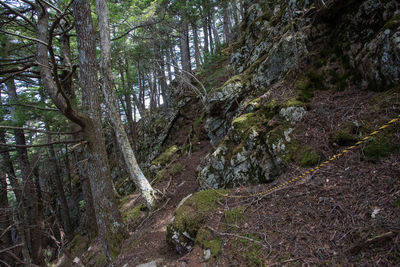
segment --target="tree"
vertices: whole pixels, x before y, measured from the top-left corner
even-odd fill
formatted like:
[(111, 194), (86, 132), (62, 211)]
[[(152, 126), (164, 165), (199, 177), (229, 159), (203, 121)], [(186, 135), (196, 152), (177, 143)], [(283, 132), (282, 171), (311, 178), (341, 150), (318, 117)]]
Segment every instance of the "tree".
[(130, 146), (128, 138), (123, 125), (118, 111), (117, 110), (117, 102), (113, 90), (113, 81), (111, 67), (111, 49), (108, 19), (108, 9), (105, 0), (96, 0), (96, 4), (99, 22), (101, 41), (101, 62), (103, 78), (103, 92), (105, 99), (108, 113), (110, 120), (113, 124), (116, 135), (116, 137), (127, 166), (129, 175), (139, 189), (146, 203), (147, 207), (151, 210), (156, 206), (156, 191), (151, 186), (141, 170), (136, 160), (136, 158)]

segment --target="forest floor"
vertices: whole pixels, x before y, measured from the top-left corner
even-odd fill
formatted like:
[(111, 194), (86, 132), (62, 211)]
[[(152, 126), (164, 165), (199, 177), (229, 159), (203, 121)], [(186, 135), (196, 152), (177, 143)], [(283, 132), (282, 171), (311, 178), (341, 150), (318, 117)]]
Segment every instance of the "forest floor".
[[(224, 198), (219, 200), (214, 210), (209, 214), (205, 227), (210, 229), (212, 237), (221, 241), (221, 246), (217, 255), (205, 261), (203, 248), (197, 245), (192, 252), (180, 256), (166, 242), (166, 230), (180, 201), (187, 196), (198, 191), (197, 171), (201, 161), (212, 149), (204, 132), (190, 155), (181, 152), (173, 161), (181, 167), (178, 173), (167, 172), (155, 187), (166, 194), (158, 209), (152, 213), (144, 210), (128, 224), (130, 235), (124, 242), (119, 257), (114, 261), (113, 266), (133, 266), (154, 261), (160, 266), (276, 266), (322, 265), (393, 266), (400, 264), (400, 126), (398, 122), (389, 129), (396, 149), (378, 159), (367, 159), (364, 154), (365, 145), (351, 152), (298, 182), (260, 197), (238, 199)], [(341, 92), (319, 91), (308, 105), (309, 112), (296, 127), (293, 135), (298, 142), (308, 145), (325, 160), (353, 143), (336, 143), (332, 137), (334, 132), (344, 124), (356, 121), (367, 126), (371, 131), (397, 116), (396, 112), (400, 110), (400, 92), (377, 93), (354, 90), (348, 90)], [(168, 139), (168, 145), (184, 146), (194, 121), (200, 114), (194, 105), (183, 111)], [(251, 192), (259, 192), (283, 183), (304, 172), (305, 168), (289, 163), (288, 170), (273, 183), (233, 189), (230, 194), (247, 194)], [(138, 194), (131, 194), (121, 208), (122, 213), (139, 207), (141, 201)], [(234, 216), (227, 220), (227, 211)], [(362, 132), (363, 137), (370, 132)], [(89, 265), (100, 266), (93, 262)]]

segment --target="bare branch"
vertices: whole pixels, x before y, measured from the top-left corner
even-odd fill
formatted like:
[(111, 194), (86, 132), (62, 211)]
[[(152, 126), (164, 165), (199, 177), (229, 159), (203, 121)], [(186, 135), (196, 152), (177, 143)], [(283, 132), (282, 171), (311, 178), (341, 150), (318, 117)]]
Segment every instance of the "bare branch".
[(37, 42), (42, 44), (48, 46), (48, 44), (42, 41), (35, 38), (29, 37), (22, 35), (13, 33), (6, 31), (0, 29), (0, 32), (14, 36), (19, 37), (23, 39), (27, 39), (28, 40)]
[(59, 112), (59, 109), (46, 107), (41, 107), (37, 106), (34, 104), (26, 104), (16, 103), (14, 104), (4, 104), (0, 105), (0, 107), (3, 106), (22, 106), (26, 107), (33, 108), (45, 111), (54, 111)]
[(0, 75), (11, 73), (20, 72), (24, 71), (29, 68), (33, 66), (37, 66), (37, 63), (35, 62), (31, 62), (33, 63), (24, 64), (26, 65), (15, 67), (16, 68), (6, 69), (1, 70), (0, 68)]
[(56, 141), (43, 144), (29, 145), (22, 145), (10, 144), (0, 143), (0, 146), (8, 147), (23, 148), (24, 148), (43, 147), (48, 146), (59, 144), (73, 144), (81, 142), (83, 142), (83, 140), (65, 140), (61, 141)]
[(36, 28), (35, 24), (25, 16), (23, 14), (16, 10), (11, 7), (5, 3), (3, 2), (5, 1), (0, 1), (0, 4), (4, 6), (6, 8), (13, 13), (17, 15), (23, 19), (27, 22), (34, 28)]
[(62, 13), (62, 11), (52, 4), (51, 3), (44, 0), (41, 0), (39, 1), (44, 3), (55, 10), (60, 13)]
[(18, 130), (22, 130), (32, 132), (44, 133), (48, 134), (61, 135), (71, 135), (79, 133), (81, 131), (69, 132), (63, 132), (47, 131), (38, 129), (30, 128), (17, 127), (11, 126), (4, 126), (0, 125), (0, 129)]
[(19, 247), (23, 245), (23, 243), (21, 243), (16, 245), (0, 250), (0, 254), (6, 252), (10, 250), (14, 250), (12, 249)]

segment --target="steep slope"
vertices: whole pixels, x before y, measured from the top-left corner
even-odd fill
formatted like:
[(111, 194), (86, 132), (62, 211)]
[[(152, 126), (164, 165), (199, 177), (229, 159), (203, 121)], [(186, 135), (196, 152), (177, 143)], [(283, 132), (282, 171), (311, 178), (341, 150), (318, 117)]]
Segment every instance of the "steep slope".
[[(245, 1), (246, 13), (237, 41), (219, 53), (197, 75), (208, 90), (204, 106), (193, 93), (174, 85), (175, 108), (159, 112), (142, 120), (138, 148), (142, 166), (153, 183), (165, 196), (154, 213), (141, 209), (141, 198), (133, 193), (122, 199), (121, 204), (131, 235), (124, 243), (122, 252), (114, 262), (114, 266), (134, 266), (155, 260), (161, 266), (270, 266), (293, 265), (395, 265), (399, 263), (400, 160), (400, 124), (396, 123), (339, 159), (331, 161), (316, 172), (309, 173), (295, 183), (287, 182), (342, 151), (400, 114), (400, 9), (397, 1), (277, 1)], [(93, 252), (85, 251), (88, 265), (102, 266), (101, 256), (93, 257)]]

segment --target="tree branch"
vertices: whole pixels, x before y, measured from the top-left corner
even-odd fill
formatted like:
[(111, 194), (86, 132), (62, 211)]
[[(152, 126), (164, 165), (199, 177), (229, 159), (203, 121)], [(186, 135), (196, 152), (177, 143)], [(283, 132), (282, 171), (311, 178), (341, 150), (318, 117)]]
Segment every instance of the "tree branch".
[(71, 135), (79, 133), (81, 131), (69, 132), (63, 132), (47, 131), (38, 129), (30, 128), (19, 127), (9, 126), (4, 126), (0, 125), (0, 129), (18, 130), (22, 130), (32, 132), (36, 132), (49, 134), (60, 135)]
[(23, 39), (27, 39), (28, 40), (37, 42), (42, 44), (48, 46), (48, 44), (42, 41), (35, 38), (29, 37), (22, 35), (13, 33), (6, 31), (0, 29), (0, 32), (14, 36), (19, 37)]
[(28, 19), (28, 18), (18, 11), (14, 9), (5, 3), (3, 2), (5, 1), (1, 1), (0, 4), (2, 5), (10, 11), (23, 19), (27, 22), (34, 28), (36, 27), (34, 23)]
[(25, 65), (9, 69), (7, 69), (1, 70), (0, 68), (0, 75), (11, 73), (20, 72), (22, 72), (29, 68), (33, 66), (37, 66), (37, 64), (36, 62), (32, 62), (32, 63), (25, 64)]
[(22, 104), (16, 103), (18, 104), (4, 104), (0, 105), (0, 107), (5, 106), (21, 106), (25, 107), (34, 108), (39, 110), (48, 111), (53, 111), (60, 112), (60, 110), (55, 108), (49, 108), (41, 107), (33, 105), (27, 104)]
[(29, 145), (24, 145), (10, 144), (0, 143), (0, 146), (8, 147), (23, 148), (24, 148), (43, 147), (48, 146), (59, 144), (72, 144), (82, 142), (85, 140), (64, 140), (62, 141), (56, 141), (43, 144)]

